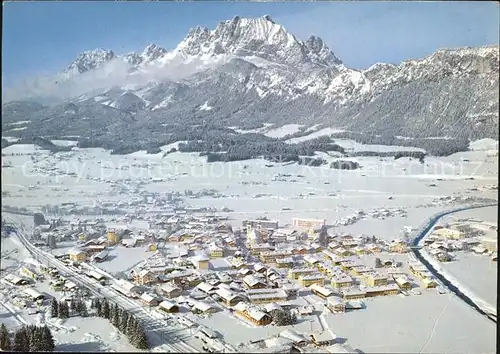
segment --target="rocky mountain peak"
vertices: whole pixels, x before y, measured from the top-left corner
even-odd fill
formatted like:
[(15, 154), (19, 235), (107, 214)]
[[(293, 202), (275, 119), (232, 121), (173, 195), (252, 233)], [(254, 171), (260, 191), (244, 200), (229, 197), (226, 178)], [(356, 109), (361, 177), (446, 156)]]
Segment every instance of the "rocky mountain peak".
[(134, 52), (130, 53), (129, 53), (123, 56), (123, 59), (124, 61), (132, 66), (137, 66), (141, 64), (143, 60), (143, 58), (138, 54)]
[(142, 58), (143, 58), (145, 62), (153, 61), (158, 59), (162, 57), (168, 52), (166, 49), (155, 44), (149, 44), (144, 50), (142, 54)]
[(313, 36), (304, 43), (300, 41), (280, 24), (275, 23), (269, 15), (255, 18), (245, 18), (237, 16), (230, 20), (220, 22), (213, 31), (203, 27), (198, 27), (191, 29), (186, 37), (176, 48), (176, 52), (184, 56), (204, 56), (233, 55), (241, 57), (258, 57), (273, 62), (295, 66), (304, 64), (323, 67), (339, 65), (343, 63), (333, 54), (325, 43), (319, 37)]
[(305, 45), (309, 52), (309, 58), (315, 63), (320, 64), (318, 65), (325, 64), (328, 66), (332, 66), (341, 65), (342, 61), (336, 57), (325, 42), (321, 38), (317, 36), (312, 35), (306, 40)]
[(95, 69), (99, 67), (103, 64), (112, 60), (116, 58), (115, 54), (112, 50), (108, 50), (100, 48), (89, 51), (86, 51), (80, 54), (68, 67), (65, 72), (72, 74), (79, 74)]

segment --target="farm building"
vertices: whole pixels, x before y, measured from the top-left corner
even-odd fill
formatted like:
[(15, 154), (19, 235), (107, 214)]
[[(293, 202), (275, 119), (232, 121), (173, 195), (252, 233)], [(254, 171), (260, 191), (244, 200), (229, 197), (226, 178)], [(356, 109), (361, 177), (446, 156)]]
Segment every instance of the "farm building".
[(396, 283), (401, 289), (406, 290), (410, 290), (412, 287), (412, 283), (405, 277), (403, 277), (399, 276), (401, 277), (396, 277), (395, 280)]
[(343, 297), (346, 301), (347, 300), (361, 299), (366, 297), (366, 292), (362, 290), (358, 289), (347, 289), (342, 292), (343, 293)]
[(266, 287), (267, 285), (265, 281), (259, 278), (252, 274), (244, 277), (243, 280), (244, 285), (249, 289), (261, 289)]
[(289, 278), (297, 280), (301, 275), (308, 275), (313, 274), (317, 272), (317, 270), (313, 268), (304, 268), (300, 269), (293, 269), (289, 270), (288, 275)]
[(67, 280), (69, 281), (65, 281), (63, 288), (66, 291), (74, 291), (79, 288), (78, 287), (74, 282)]
[(250, 302), (254, 304), (258, 304), (287, 301), (287, 295), (285, 291), (281, 289), (271, 289), (251, 289), (247, 291), (247, 296)]
[(261, 326), (270, 324), (272, 321), (272, 317), (268, 314), (256, 308), (250, 306), (240, 301), (235, 307), (235, 312), (248, 320), (254, 324)]
[(298, 281), (300, 286), (303, 287), (308, 287), (314, 284), (317, 284), (322, 286), (324, 285), (325, 277), (320, 274), (312, 274), (310, 275), (303, 275), (299, 277)]
[(341, 313), (345, 312), (346, 309), (344, 301), (340, 298), (335, 296), (331, 296), (327, 298), (327, 308), (329, 309), (334, 313)]
[(4, 279), (7, 283), (18, 286), (19, 285), (25, 285), (29, 284), (30, 281), (27, 279), (16, 275), (11, 273), (4, 277)]
[(146, 293), (145, 293), (140, 296), (140, 300), (146, 305), (151, 307), (156, 306), (158, 306), (159, 302), (158, 298), (154, 295)]
[(351, 286), (353, 283), (353, 278), (346, 274), (341, 273), (343, 274), (338, 274), (333, 276), (331, 280), (331, 285), (335, 288), (341, 288)]
[(93, 256), (93, 260), (97, 262), (102, 262), (107, 259), (108, 255), (109, 255), (109, 251), (108, 250), (104, 250), (98, 253)]
[(370, 286), (374, 287), (376, 286), (380, 286), (387, 285), (388, 281), (388, 280), (387, 276), (379, 274), (377, 274), (371, 273), (373, 274), (369, 274), (366, 278), (366, 283)]
[(311, 334), (311, 339), (313, 344), (317, 346), (328, 346), (334, 344), (337, 337), (327, 331), (322, 331), (324, 332), (319, 332)]
[(276, 264), (277, 268), (292, 268), (294, 264), (294, 262), (293, 258), (289, 257), (285, 258), (278, 259), (276, 260)]
[(265, 273), (267, 270), (266, 266), (264, 266), (264, 265), (260, 263), (257, 263), (253, 265), (253, 268), (255, 272), (260, 273)]
[(87, 257), (87, 253), (82, 250), (78, 249), (72, 249), (68, 252), (69, 256), (69, 259), (73, 262), (79, 263), (84, 262), (86, 261)]
[(202, 255), (196, 255), (198, 256), (193, 256), (191, 259), (192, 264), (198, 269), (209, 269), (209, 263), (210, 259), (208, 256)]
[(201, 291), (206, 294), (214, 294), (217, 289), (217, 287), (206, 282), (200, 282), (195, 288)]
[(155, 274), (149, 270), (144, 269), (138, 272), (134, 271), (133, 272), (133, 277), (135, 282), (141, 285), (146, 285), (154, 283), (156, 279), (157, 278)]
[(437, 283), (435, 279), (431, 277), (427, 278), (423, 278), (422, 281), (424, 288), (435, 288), (437, 287)]
[(20, 272), (24, 275), (31, 278), (36, 279), (38, 278), (38, 274), (34, 265), (30, 264), (26, 264), (26, 265), (22, 267)]
[(237, 304), (237, 303), (245, 300), (246, 299), (242, 296), (237, 294), (227, 289), (223, 288), (219, 288), (215, 293), (222, 299), (227, 306), (233, 306)]
[(290, 329), (285, 330), (279, 334), (279, 338), (280, 337), (291, 340), (293, 344), (301, 347), (306, 346), (310, 343), (309, 342), (305, 337)]
[(179, 307), (175, 303), (165, 300), (159, 304), (159, 308), (164, 311), (168, 313), (174, 313), (179, 312)]
[(139, 288), (138, 286), (127, 280), (123, 279), (118, 279), (117, 281), (117, 285), (119, 286), (128, 293), (132, 294), (138, 292)]
[(389, 295), (397, 295), (399, 292), (399, 288), (397, 284), (392, 283), (386, 285), (376, 286), (366, 287), (362, 290), (366, 293), (366, 297), (382, 296)]
[(98, 281), (102, 281), (106, 279), (107, 278), (103, 275), (95, 271), (91, 270), (90, 270), (86, 272), (86, 274), (87, 276), (94, 279)]
[(172, 299), (178, 297), (182, 294), (182, 289), (177, 286), (172, 284), (166, 283), (161, 286), (161, 290), (164, 296), (170, 299)]
[(210, 258), (220, 258), (224, 257), (224, 249), (216, 245), (211, 245), (209, 248), (209, 254)]
[(356, 275), (360, 276), (365, 274), (371, 271), (372, 270), (368, 267), (364, 265), (360, 265), (352, 268), (352, 272)]
[(192, 310), (194, 312), (198, 312), (206, 314), (210, 314), (219, 311), (217, 307), (206, 302), (200, 301), (193, 301), (193, 305)]
[(45, 296), (34, 289), (32, 288), (26, 288), (24, 291), (24, 293), (33, 301), (42, 300), (46, 297)]
[(334, 294), (334, 291), (326, 288), (323, 286), (316, 284), (314, 284), (309, 287), (312, 293), (324, 299), (325, 299)]

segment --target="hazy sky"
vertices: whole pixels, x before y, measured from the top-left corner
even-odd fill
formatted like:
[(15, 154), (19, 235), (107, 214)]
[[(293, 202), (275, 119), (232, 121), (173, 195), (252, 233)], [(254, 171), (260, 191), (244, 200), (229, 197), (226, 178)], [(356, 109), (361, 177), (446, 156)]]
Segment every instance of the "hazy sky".
[(252, 17), (268, 14), (301, 40), (312, 34), (322, 37), (336, 55), (348, 66), (356, 68), (366, 68), (377, 62), (387, 62), (398, 63), (406, 59), (423, 57), (442, 47), (474, 46), (498, 44), (499, 18), (499, 5), (495, 2), (323, 2), (214, 2), (210, 1), (190, 2), (60, 2), (3, 2), (2, 74), (7, 82), (32, 75), (47, 74), (62, 70), (82, 51), (100, 47), (113, 50), (118, 54), (133, 51), (142, 51), (147, 44), (154, 43), (172, 50), (185, 36), (189, 29), (197, 25), (203, 25), (213, 29), (219, 21), (230, 19), (236, 15)]

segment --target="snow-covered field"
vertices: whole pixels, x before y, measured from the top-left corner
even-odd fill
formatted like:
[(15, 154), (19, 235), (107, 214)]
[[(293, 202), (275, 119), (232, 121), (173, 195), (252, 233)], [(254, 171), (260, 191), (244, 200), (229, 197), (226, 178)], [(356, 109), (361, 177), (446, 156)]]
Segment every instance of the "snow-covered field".
[(440, 220), (440, 224), (451, 222), (456, 222), (461, 219), (471, 218), (485, 222), (490, 223), (497, 225), (498, 223), (498, 208), (494, 207), (486, 207), (488, 208), (483, 208), (467, 210), (454, 213), (444, 217)]
[(475, 151), (487, 151), (496, 150), (498, 153), (498, 141), (488, 138), (484, 139), (482, 139), (471, 142), (469, 146), (469, 149)]
[(222, 311), (214, 314), (207, 318), (201, 319), (200, 323), (210, 328), (223, 334), (226, 341), (231, 345), (235, 346), (241, 343), (247, 343), (250, 341), (263, 339), (277, 335), (285, 329), (288, 328), (292, 329), (299, 333), (309, 334), (314, 332), (318, 332), (322, 330), (320, 323), (317, 320), (316, 316), (304, 316), (304, 318), (299, 319), (297, 324), (285, 327), (275, 326), (268, 326), (262, 327), (256, 326), (241, 318), (232, 315), (226, 311)]
[[(440, 263), (440, 267), (446, 271), (451, 277), (455, 279), (469, 291), (474, 294), (474, 298), (478, 298), (487, 303), (490, 308), (495, 308), (497, 303), (497, 263), (492, 261), (490, 257), (485, 255), (479, 255), (472, 252), (457, 252), (453, 254), (456, 258), (453, 262), (445, 263)], [(455, 222), (461, 219), (466, 219), (470, 218), (490, 224), (498, 226), (498, 207), (489, 207), (462, 211), (449, 215), (441, 219), (439, 223), (442, 225)], [(485, 237), (497, 238), (497, 231), (486, 231)]]
[(15, 144), (2, 149), (2, 153), (5, 154), (23, 154), (25, 155), (37, 153), (43, 153), (43, 152), (47, 153), (49, 151), (41, 149), (38, 145), (30, 144)]
[(80, 317), (74, 317), (68, 319), (63, 322), (59, 319), (55, 320), (50, 319), (49, 323), (53, 321), (52, 330), (55, 338), (57, 351), (68, 352), (135, 352), (138, 350), (130, 344), (127, 338), (105, 319), (97, 317), (82, 318)]
[(325, 128), (318, 130), (312, 129), (316, 127), (310, 127), (312, 128), (305, 130), (311, 132), (310, 134), (301, 137), (288, 139), (286, 142), (289, 143), (298, 143), (316, 138), (321, 136), (330, 135), (336, 133), (342, 132), (343, 130), (332, 128)]
[(4, 139), (9, 142), (15, 142), (19, 140), (19, 138), (7, 136), (2, 136), (2, 139)]
[(423, 149), (412, 147), (399, 146), (395, 146), (391, 145), (392, 146), (369, 144), (365, 144), (359, 143), (353, 140), (345, 139), (336, 139), (335, 143), (343, 147), (347, 152), (370, 151), (381, 152), (404, 151), (424, 151)]
[(349, 312), (341, 315), (328, 314), (326, 320), (331, 330), (340, 338), (347, 338), (352, 348), (359, 348), (367, 353), (469, 353), (496, 353), (496, 326), (452, 294), (444, 294), (431, 293), (418, 296), (395, 296), (379, 297), (366, 300), (367, 309)]
[(146, 246), (133, 248), (129, 248), (118, 246), (110, 250), (109, 255), (107, 259), (101, 263), (96, 263), (95, 266), (111, 274), (114, 274), (128, 270), (135, 266), (137, 264), (151, 256), (153, 252), (149, 252), (146, 250)]
[(477, 296), (487, 302), (490, 306), (494, 308), (497, 302), (497, 263), (492, 261), (489, 256), (479, 255), (472, 252), (456, 252), (455, 255), (456, 259), (452, 262), (440, 264), (442, 267), (455, 278), (459, 279), (460, 283), (473, 290)]
[[(61, 162), (52, 156), (44, 157), (46, 165), (57, 167), (64, 171), (75, 172), (76, 176), (49, 176), (29, 170), (34, 165), (29, 156), (6, 156), (4, 160), (12, 162), (14, 168), (2, 169), (2, 190), (10, 192), (12, 196), (3, 196), (2, 200), (8, 205), (40, 205), (77, 201), (81, 203), (93, 204), (97, 199), (126, 200), (126, 196), (110, 195), (110, 186), (107, 182), (91, 180), (86, 177), (99, 177), (110, 180), (142, 179), (146, 182), (143, 189), (154, 192), (215, 189), (228, 197), (222, 198), (205, 197), (188, 201), (194, 206), (227, 207), (235, 211), (228, 215), (237, 223), (243, 219), (265, 214), (288, 224), (293, 217), (325, 217), (329, 221), (348, 215), (358, 209), (389, 208), (402, 207), (408, 210), (408, 218), (416, 221), (430, 214), (416, 207), (430, 202), (438, 196), (465, 195), (496, 198), (496, 191), (481, 191), (472, 193), (467, 189), (497, 182), (498, 160), (494, 157), (486, 157), (483, 152), (472, 152), (456, 154), (446, 158), (427, 157), (425, 165), (405, 158), (397, 160), (362, 157), (356, 159), (363, 168), (353, 171), (340, 171), (327, 167), (314, 167), (276, 164), (270, 168), (265, 166), (270, 163), (263, 160), (206, 164), (205, 159), (194, 154), (172, 153), (162, 158), (163, 154), (150, 155), (137, 153), (124, 156), (112, 155), (100, 148), (72, 151), (73, 156)], [(279, 174), (291, 174), (284, 180), (273, 180)], [(23, 151), (22, 146), (14, 145), (3, 150), (16, 148), (16, 152)], [(29, 185), (35, 185), (39, 190), (27, 191)], [(367, 220), (364, 224), (371, 229), (373, 222)], [(152, 178), (161, 178), (163, 182), (153, 182)], [(270, 194), (256, 199), (257, 194)], [(437, 187), (429, 187), (428, 183), (435, 183)], [(474, 180), (465, 180), (470, 176), (474, 176)], [(53, 192), (54, 186), (61, 190)], [(133, 164), (141, 164), (142, 166), (129, 166)], [(407, 219), (400, 222), (406, 225)], [(119, 169), (124, 166), (130, 167), (126, 169)], [(363, 224), (354, 224), (359, 228)], [(396, 222), (394, 218), (387, 221)], [(70, 189), (63, 193), (64, 188)]]
[(295, 124), (289, 124), (278, 128), (269, 130), (265, 134), (266, 136), (274, 138), (281, 138), (289, 134), (293, 134), (299, 131), (302, 126), (303, 125)]
[(52, 143), (56, 145), (63, 146), (76, 146), (78, 142), (73, 140), (51, 140)]
[(5, 324), (7, 328), (14, 330), (20, 327), (24, 324), (18, 319), (17, 319), (13, 313), (8, 310), (4, 303), (3, 303), (1, 304), (0, 305), (0, 323)]

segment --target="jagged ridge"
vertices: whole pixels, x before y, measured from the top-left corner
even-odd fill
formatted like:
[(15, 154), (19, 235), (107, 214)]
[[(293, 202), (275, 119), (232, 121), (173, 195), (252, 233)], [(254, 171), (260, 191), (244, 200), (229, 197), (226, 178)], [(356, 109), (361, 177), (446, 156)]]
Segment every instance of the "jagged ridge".
[[(99, 111), (104, 107), (135, 115), (135, 131), (142, 129), (156, 129), (165, 123), (196, 124), (209, 121), (218, 125), (253, 125), (263, 123), (285, 124), (289, 123), (320, 124), (384, 135), (388, 131), (396, 135), (425, 137), (459, 134), (469, 137), (498, 137), (498, 46), (475, 48), (443, 49), (422, 59), (406, 61), (398, 65), (378, 63), (365, 70), (354, 70), (346, 67), (319, 37), (312, 36), (305, 41), (300, 41), (268, 16), (250, 19), (237, 17), (220, 23), (212, 30), (201, 27), (195, 27), (173, 51), (151, 44), (141, 54), (133, 53), (117, 57), (112, 51), (101, 49), (82, 53), (66, 71), (72, 74), (70, 80), (81, 73), (92, 73), (107, 63), (117, 60), (127, 63), (133, 69), (127, 72), (121, 87), (93, 88), (94, 92), (69, 101), (89, 107), (97, 106)], [(181, 80), (151, 75), (178, 65), (187, 65), (194, 62), (196, 68)], [(131, 80), (144, 74), (148, 82)], [(111, 129), (131, 129), (121, 127), (116, 121)]]

